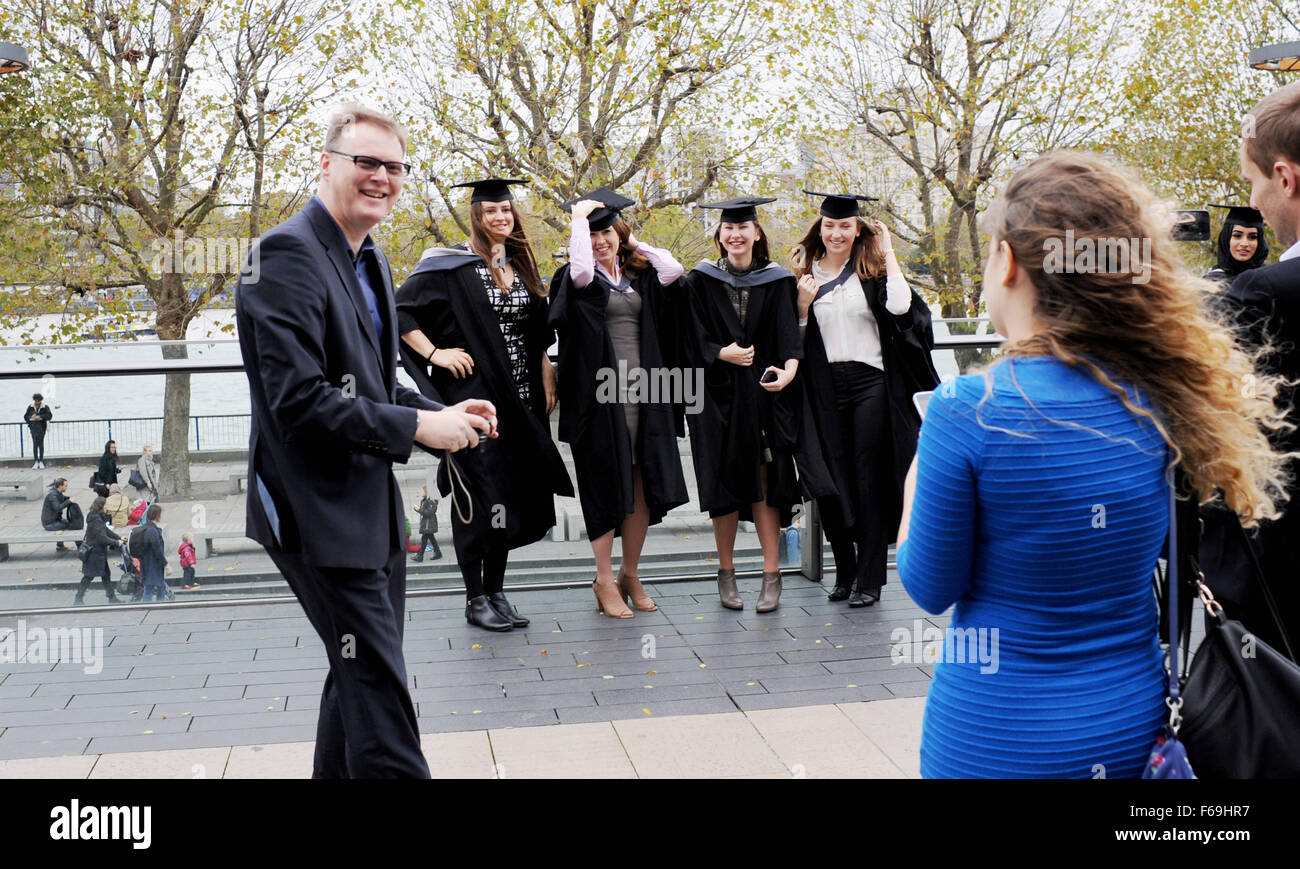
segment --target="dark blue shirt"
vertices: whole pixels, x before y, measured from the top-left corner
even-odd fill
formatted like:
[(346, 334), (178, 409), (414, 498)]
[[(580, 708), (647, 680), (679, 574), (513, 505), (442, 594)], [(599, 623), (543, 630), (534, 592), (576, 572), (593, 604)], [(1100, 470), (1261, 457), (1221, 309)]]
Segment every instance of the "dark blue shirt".
[[(353, 252), (342, 230), (330, 214), (331, 220), (334, 224), (353, 264), (356, 276), (360, 285), (376, 336), (382, 348), (387, 345), (382, 319), (379, 312), (377, 297), (371, 283), (369, 266), (373, 263), (377, 266), (374, 240), (367, 234), (358, 252)], [(328, 211), (318, 197), (314, 197), (327, 215)]]

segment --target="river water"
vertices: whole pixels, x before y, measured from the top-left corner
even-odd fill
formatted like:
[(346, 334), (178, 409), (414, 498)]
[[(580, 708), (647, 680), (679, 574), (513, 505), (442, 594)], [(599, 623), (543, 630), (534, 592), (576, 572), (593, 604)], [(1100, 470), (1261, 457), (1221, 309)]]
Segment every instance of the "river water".
[[(8, 344), (0, 347), (0, 369), (30, 371), (30, 377), (0, 380), (0, 459), (30, 455), (30, 443), (21, 441), (26, 435), (18, 424), (35, 391), (43, 394), (57, 421), (151, 419), (157, 423), (115, 424), (112, 432), (122, 452), (137, 452), (144, 441), (159, 446), (164, 405), (165, 378), (161, 375), (105, 375), (101, 377), (57, 377), (41, 371), (44, 365), (100, 363), (106, 368), (132, 361), (161, 359), (161, 348), (155, 336), (91, 346), (73, 344), (41, 348), (19, 346), (24, 328), (0, 332)], [(191, 416), (200, 417), (249, 414), (249, 394), (245, 375), (238, 373), (194, 374), (191, 378)], [(234, 325), (233, 309), (203, 311), (188, 328), (189, 352), (193, 359), (239, 360), (241, 354), (233, 331), (221, 330)], [(101, 452), (108, 426), (86, 423), (75, 427), (53, 426), (46, 446), (51, 455), (91, 454)], [(236, 448), (247, 443), (247, 422), (220, 419), (201, 429), (201, 449)], [(957, 368), (950, 350), (935, 352), (936, 365), (943, 380), (957, 375)], [(36, 319), (36, 337), (52, 334), (62, 318), (58, 315), (44, 315)], [(141, 312), (133, 326), (151, 327), (153, 312)], [(936, 338), (948, 334), (945, 325), (936, 321)], [(399, 380), (409, 387), (414, 385), (399, 368)]]

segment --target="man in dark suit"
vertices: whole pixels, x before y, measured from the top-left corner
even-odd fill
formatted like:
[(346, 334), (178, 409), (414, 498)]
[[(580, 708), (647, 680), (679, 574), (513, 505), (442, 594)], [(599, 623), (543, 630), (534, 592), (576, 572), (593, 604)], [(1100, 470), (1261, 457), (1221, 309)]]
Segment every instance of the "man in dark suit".
[(346, 106), (331, 120), (320, 160), (319, 193), (298, 214), (263, 235), (237, 287), (236, 320), (252, 403), (247, 509), (247, 535), (262, 544), (294, 592), (324, 644), (331, 667), (322, 692), (313, 777), (428, 777), (409, 691), (402, 647), (405, 591), (404, 511), (390, 464), (408, 461), (413, 445), (450, 451), (477, 445), (479, 434), (494, 435), (496, 415), (490, 402), (471, 400), (446, 408), (396, 384), (397, 334), (391, 270), (368, 233), (391, 211), (410, 166), (403, 163), (406, 135), (392, 119), (359, 106)]
[[(1239, 322), (1241, 341), (1253, 349), (1271, 347), (1263, 361), (1268, 371), (1294, 381), (1300, 380), (1300, 83), (1294, 83), (1270, 93), (1246, 116), (1239, 152), (1242, 174), (1251, 185), (1250, 205), (1261, 212), (1285, 250), (1277, 264), (1241, 272), (1223, 298), (1223, 307)], [(1300, 656), (1300, 462), (1293, 460), (1289, 465), (1291, 471), (1290, 498), (1279, 521), (1263, 522), (1251, 542), (1282, 625), (1278, 627), (1240, 531), (1207, 515), (1206, 532), (1202, 547), (1202, 568), (1228, 612), (1274, 648)], [(1289, 421), (1300, 427), (1299, 391), (1286, 385), (1277, 392), (1276, 405), (1287, 410)], [(1300, 451), (1300, 430), (1272, 433), (1273, 446), (1283, 452)]]

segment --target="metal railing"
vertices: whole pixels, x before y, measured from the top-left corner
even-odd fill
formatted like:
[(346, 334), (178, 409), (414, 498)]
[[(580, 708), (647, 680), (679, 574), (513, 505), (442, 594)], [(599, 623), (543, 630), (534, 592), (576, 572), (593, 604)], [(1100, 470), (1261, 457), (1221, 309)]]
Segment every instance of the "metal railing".
[[(164, 417), (143, 417), (139, 418), (108, 418), (81, 420), (54, 420), (48, 423), (43, 445), (45, 455), (50, 458), (81, 457), (101, 454), (108, 439), (118, 441), (120, 451), (135, 452), (147, 444), (159, 449), (162, 439)], [(245, 414), (190, 416), (189, 447), (191, 451), (247, 449), (250, 431), (250, 416)], [(0, 460), (24, 459), (33, 456), (33, 443), (29, 427), (25, 422), (0, 424)]]
[[(59, 453), (98, 455), (110, 436), (131, 453), (142, 443), (161, 444), (162, 417), (51, 421), (45, 443), (50, 458)], [(125, 375), (183, 373), (195, 374), (243, 372), (241, 360), (177, 359), (133, 360), (106, 366), (102, 356), (93, 362), (50, 365), (33, 360), (11, 368), (0, 365), (0, 380), (39, 378), (47, 374), (78, 378), (108, 378)], [(191, 416), (190, 447), (193, 451), (247, 448), (250, 416), (244, 415)], [(936, 320), (935, 356), (938, 368), (949, 375), (963, 370), (963, 363), (977, 355), (966, 351), (995, 350), (1004, 341), (999, 335), (947, 335), (946, 321)], [(801, 573), (814, 578), (822, 575), (823, 535), (815, 504), (807, 505), (800, 522), (801, 552)], [(0, 424), (0, 454), (30, 455), (30, 439), (25, 423)], [(3, 596), (14, 600), (0, 600), (0, 609), (7, 611), (36, 611), (50, 594), (26, 587)], [(290, 596), (289, 589), (281, 582), (248, 582), (237, 600), (260, 601)], [(702, 561), (680, 576), (673, 574), (673, 579), (704, 578), (693, 573), (707, 562)], [(575, 565), (571, 569), (582, 574), (581, 583), (589, 583), (590, 565)], [(192, 605), (205, 606), (214, 601), (194, 600)], [(558, 577), (561, 585), (573, 583)], [(646, 559), (646, 567), (651, 567), (652, 559)], [(956, 353), (956, 361), (947, 353)], [(192, 342), (207, 345), (215, 342)]]

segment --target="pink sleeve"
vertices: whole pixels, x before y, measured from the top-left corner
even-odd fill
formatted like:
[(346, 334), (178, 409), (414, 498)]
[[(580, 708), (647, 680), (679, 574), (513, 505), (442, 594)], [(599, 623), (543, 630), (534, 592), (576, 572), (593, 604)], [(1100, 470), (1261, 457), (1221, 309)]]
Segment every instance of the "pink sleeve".
[(585, 217), (575, 217), (572, 221), (572, 225), (568, 251), (569, 257), (569, 275), (575, 286), (582, 287), (588, 286), (594, 278), (594, 258), (591, 245), (589, 223)]
[(684, 274), (684, 268), (668, 250), (655, 247), (642, 241), (636, 251), (642, 255), (654, 266), (660, 283), (665, 286), (672, 283)]

